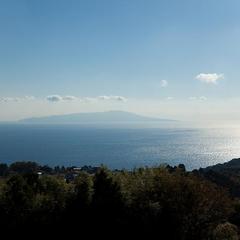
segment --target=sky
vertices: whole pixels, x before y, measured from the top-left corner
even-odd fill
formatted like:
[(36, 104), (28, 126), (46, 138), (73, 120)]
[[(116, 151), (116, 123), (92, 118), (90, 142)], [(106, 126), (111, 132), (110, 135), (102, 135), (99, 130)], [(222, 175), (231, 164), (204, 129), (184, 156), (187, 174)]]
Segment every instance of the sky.
[(129, 111), (149, 116), (205, 122), (231, 122), (240, 120), (240, 113), (238, 109), (240, 102), (239, 90), (240, 86), (240, 25), (240, 0), (94, 0), (0, 0), (0, 121), (16, 120), (27, 117), (84, 112), (116, 110)]

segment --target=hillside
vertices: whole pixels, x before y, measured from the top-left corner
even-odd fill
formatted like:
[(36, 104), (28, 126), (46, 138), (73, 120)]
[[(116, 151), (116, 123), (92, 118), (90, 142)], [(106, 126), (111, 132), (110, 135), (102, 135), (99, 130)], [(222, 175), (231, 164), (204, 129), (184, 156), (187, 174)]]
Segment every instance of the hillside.
[(195, 171), (206, 179), (216, 184), (220, 187), (225, 189), (231, 196), (240, 198), (240, 159), (233, 159), (232, 161), (226, 162), (222, 164), (218, 164), (204, 168), (200, 168), (199, 171), (195, 170)]
[(234, 172), (239, 171), (240, 173), (240, 159), (231, 159), (233, 160), (220, 164), (221, 163), (211, 166), (201, 169), (202, 171), (206, 172), (210, 171), (219, 172)]

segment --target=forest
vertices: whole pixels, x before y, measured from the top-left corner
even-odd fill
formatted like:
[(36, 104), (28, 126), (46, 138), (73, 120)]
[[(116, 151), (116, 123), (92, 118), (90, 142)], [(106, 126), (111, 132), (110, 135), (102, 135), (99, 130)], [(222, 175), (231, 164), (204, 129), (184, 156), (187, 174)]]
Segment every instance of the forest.
[(103, 166), (90, 171), (86, 167), (79, 171), (71, 180), (65, 178), (73, 168), (41, 166), (33, 162), (19, 162), (9, 165), (0, 163), (0, 224), (2, 233), (29, 235), (41, 235), (52, 234), (56, 236), (66, 235), (76, 237), (85, 235), (102, 237), (106, 238), (114, 236), (123, 237), (130, 236), (151, 239), (156, 235), (158, 239), (199, 240), (239, 240), (240, 214), (240, 176), (237, 172), (215, 171), (211, 169), (203, 170), (186, 171), (184, 164), (176, 167), (165, 166), (137, 168), (132, 170), (110, 170)]

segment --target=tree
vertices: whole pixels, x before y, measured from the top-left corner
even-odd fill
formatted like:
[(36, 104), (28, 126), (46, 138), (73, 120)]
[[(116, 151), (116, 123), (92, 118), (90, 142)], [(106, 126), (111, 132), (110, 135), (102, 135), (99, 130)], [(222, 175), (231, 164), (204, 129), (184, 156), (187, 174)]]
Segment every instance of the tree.
[(228, 222), (225, 222), (227, 223), (220, 224), (217, 226), (213, 233), (213, 239), (216, 240), (237, 240), (239, 239), (237, 226), (234, 225)]
[(37, 163), (33, 162), (29, 162), (31, 161), (27, 162), (16, 162), (10, 165), (9, 170), (13, 172), (21, 174), (28, 173), (35, 173), (37, 172), (39, 167)]
[(12, 177), (7, 181), (7, 182), (5, 190), (5, 193), (3, 197), (5, 213), (6, 213), (6, 220), (8, 227), (18, 227), (23, 225), (26, 221), (33, 208), (34, 198), (34, 192), (31, 186), (29, 185), (24, 177), (20, 175), (16, 175)]
[(94, 177), (93, 186), (94, 193), (93, 194), (93, 204), (96, 206), (103, 207), (103, 208), (107, 207), (107, 208), (111, 207), (115, 207), (122, 203), (122, 196), (120, 186), (112, 177), (109, 171), (105, 168), (100, 168), (97, 172)]
[(93, 186), (93, 197), (92, 202), (94, 214), (96, 222), (96, 226), (101, 226), (107, 224), (113, 228), (118, 228), (119, 223), (121, 220), (124, 208), (124, 203), (122, 194), (120, 186), (112, 177), (110, 172), (105, 168), (100, 168), (97, 172), (94, 177)]
[(0, 176), (6, 176), (7, 175), (9, 171), (8, 170), (8, 165), (6, 164), (2, 164), (4, 163), (0, 164)]
[(81, 172), (75, 180), (74, 185), (75, 183), (75, 188), (76, 200), (79, 205), (83, 207), (86, 207), (90, 205), (92, 198), (92, 190), (93, 184), (92, 179), (89, 174), (85, 173), (86, 172)]

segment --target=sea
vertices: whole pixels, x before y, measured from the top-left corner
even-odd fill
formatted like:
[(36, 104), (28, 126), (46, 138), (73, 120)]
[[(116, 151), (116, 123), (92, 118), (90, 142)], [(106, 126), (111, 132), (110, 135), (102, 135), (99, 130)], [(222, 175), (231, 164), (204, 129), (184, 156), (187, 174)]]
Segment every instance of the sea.
[(240, 157), (240, 128), (184, 128), (124, 127), (110, 126), (106, 127), (100, 126), (64, 125), (0, 124), (0, 162), (9, 164), (18, 161), (34, 161), (42, 165), (57, 166), (75, 166), (80, 167), (86, 165), (97, 166), (104, 165), (112, 169), (131, 169), (139, 167), (152, 166), (156, 166), (168, 164), (174, 166), (180, 164), (184, 164), (188, 170), (197, 169), (224, 162)]

